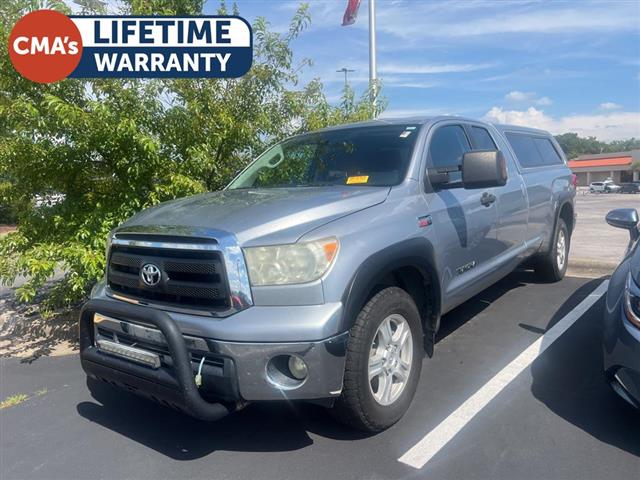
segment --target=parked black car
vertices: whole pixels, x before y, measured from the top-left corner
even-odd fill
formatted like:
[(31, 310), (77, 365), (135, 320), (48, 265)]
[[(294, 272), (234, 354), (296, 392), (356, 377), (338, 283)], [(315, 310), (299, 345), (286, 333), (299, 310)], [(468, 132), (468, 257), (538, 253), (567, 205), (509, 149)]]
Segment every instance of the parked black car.
[(634, 182), (636, 181), (632, 182), (622, 183), (620, 185), (621, 189), (620, 189), (619, 193), (640, 193), (640, 181)]
[(628, 208), (612, 210), (606, 217), (606, 221), (612, 226), (629, 230), (630, 236), (629, 246), (625, 257), (611, 277), (607, 293), (604, 323), (604, 364), (605, 372), (613, 388), (619, 395), (636, 408), (640, 408), (640, 240), (640, 221), (637, 210)]

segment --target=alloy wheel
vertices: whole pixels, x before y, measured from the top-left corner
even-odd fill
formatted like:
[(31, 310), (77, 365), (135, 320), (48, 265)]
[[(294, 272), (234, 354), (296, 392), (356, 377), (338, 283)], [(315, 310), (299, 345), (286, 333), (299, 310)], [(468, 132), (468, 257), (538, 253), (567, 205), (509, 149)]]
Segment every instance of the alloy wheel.
[(385, 406), (393, 404), (401, 395), (409, 379), (413, 360), (413, 341), (410, 326), (406, 319), (401, 314), (391, 314), (382, 321), (374, 336), (370, 350), (368, 370), (368, 381), (371, 392), (377, 403)]
[(567, 255), (566, 248), (566, 238), (564, 230), (559, 230), (558, 235), (556, 249), (557, 262), (558, 270), (562, 271), (565, 265)]

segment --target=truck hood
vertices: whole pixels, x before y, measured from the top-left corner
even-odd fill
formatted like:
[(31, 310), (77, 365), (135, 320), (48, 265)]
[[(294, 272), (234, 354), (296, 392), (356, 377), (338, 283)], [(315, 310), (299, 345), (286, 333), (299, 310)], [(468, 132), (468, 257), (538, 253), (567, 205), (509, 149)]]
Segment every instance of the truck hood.
[(184, 228), (221, 230), (234, 234), (242, 246), (288, 243), (293, 243), (309, 231), (338, 218), (383, 202), (387, 197), (391, 187), (368, 187), (333, 186), (329, 187), (306, 187), (263, 189), (243, 189), (218, 191), (166, 202), (139, 212), (120, 227), (132, 232), (139, 226), (141, 231), (147, 231), (154, 226), (165, 232), (176, 231), (184, 232)]

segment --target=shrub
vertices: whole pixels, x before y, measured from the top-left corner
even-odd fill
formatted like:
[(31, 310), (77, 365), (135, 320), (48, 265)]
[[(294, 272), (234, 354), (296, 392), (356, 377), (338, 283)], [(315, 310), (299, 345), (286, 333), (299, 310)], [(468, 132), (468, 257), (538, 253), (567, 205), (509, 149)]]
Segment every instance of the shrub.
[[(14, 23), (34, 3), (27, 0), (9, 0), (0, 10), (0, 178), (11, 178), (1, 186), (0, 196), (19, 208), (7, 209), (7, 219), (14, 215), (19, 223), (19, 230), (0, 239), (0, 281), (10, 285), (19, 274), (28, 279), (17, 291), (19, 298), (29, 302), (57, 270), (63, 272), (63, 279), (56, 283), (47, 301), (46, 308), (76, 303), (86, 295), (92, 284), (102, 276), (105, 267), (104, 244), (108, 232), (135, 212), (166, 200), (223, 187), (250, 159), (273, 142), (291, 134), (336, 123), (371, 118), (375, 113), (367, 94), (358, 102), (347, 88), (341, 107), (329, 106), (317, 79), (299, 88), (298, 73), (310, 60), (294, 61), (291, 44), (310, 22), (306, 5), (301, 5), (291, 22), (289, 30), (282, 34), (271, 31), (268, 22), (260, 17), (254, 24), (254, 63), (248, 74), (238, 79), (153, 80), (120, 79), (68, 80), (46, 85), (35, 84), (19, 76), (10, 64), (7, 48), (8, 35)], [(201, 12), (201, 0), (134, 0), (124, 6), (125, 11), (137, 14), (193, 14)], [(61, 203), (36, 207), (33, 198), (48, 193), (64, 194)], [(101, 2), (82, 1), (86, 11), (103, 8)], [(53, 1), (48, 7), (66, 11), (65, 3)], [(219, 12), (227, 12), (223, 2)]]

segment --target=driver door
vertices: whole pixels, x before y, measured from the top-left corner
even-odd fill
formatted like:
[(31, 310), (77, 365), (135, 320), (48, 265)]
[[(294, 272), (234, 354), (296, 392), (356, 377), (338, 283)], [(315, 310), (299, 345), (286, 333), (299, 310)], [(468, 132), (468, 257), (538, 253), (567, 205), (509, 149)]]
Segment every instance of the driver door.
[[(460, 170), (449, 173), (449, 182), (433, 189), (429, 209), (432, 216), (438, 243), (438, 260), (442, 277), (441, 281), (445, 303), (443, 307), (447, 310), (461, 303), (477, 292), (479, 277), (490, 268), (491, 261), (500, 251), (497, 235), (498, 225), (497, 205), (495, 201), (490, 203), (485, 202), (487, 195), (496, 195), (495, 188), (473, 189), (464, 189), (461, 182), (462, 176)], [(456, 123), (438, 124), (430, 136), (427, 154), (427, 167), (461, 167), (463, 154), (471, 150), (471, 143), (463, 126)]]

